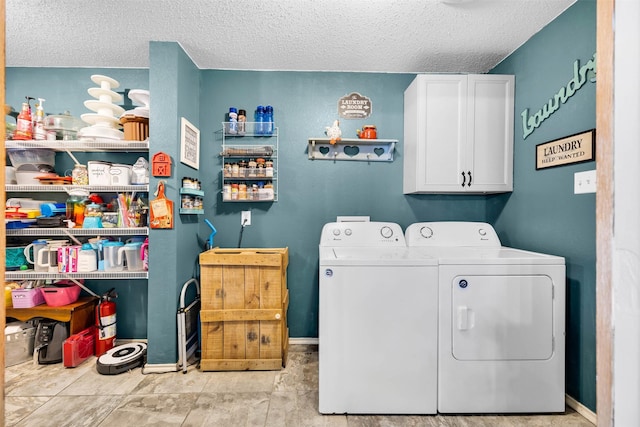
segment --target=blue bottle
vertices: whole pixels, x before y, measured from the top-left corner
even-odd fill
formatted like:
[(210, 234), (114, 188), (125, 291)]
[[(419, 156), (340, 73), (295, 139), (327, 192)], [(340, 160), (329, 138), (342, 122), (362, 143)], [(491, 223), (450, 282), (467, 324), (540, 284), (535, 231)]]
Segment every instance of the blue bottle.
[(255, 134), (259, 135), (263, 135), (264, 133), (264, 110), (263, 106), (259, 105), (256, 110), (255, 117)]
[(265, 108), (264, 118), (263, 133), (265, 135), (271, 136), (272, 135), (274, 131), (273, 112), (273, 107), (269, 105), (268, 104)]

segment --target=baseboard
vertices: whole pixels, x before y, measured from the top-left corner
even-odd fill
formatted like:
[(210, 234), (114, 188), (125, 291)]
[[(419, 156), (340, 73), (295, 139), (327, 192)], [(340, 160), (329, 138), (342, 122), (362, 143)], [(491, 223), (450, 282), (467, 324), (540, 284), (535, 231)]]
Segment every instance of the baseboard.
[(595, 413), (585, 406), (570, 396), (565, 394), (565, 400), (567, 405), (573, 409), (587, 420), (597, 426), (597, 417), (596, 413)]
[(145, 364), (142, 369), (142, 374), (164, 373), (173, 372), (177, 372), (179, 369), (176, 363), (169, 363), (167, 364)]
[(289, 344), (292, 345), (318, 345), (320, 339), (311, 337), (307, 337), (305, 338), (289, 338)]
[[(176, 362), (175, 364), (169, 363), (164, 364), (145, 364), (142, 371), (143, 374), (162, 373), (175, 372), (180, 370)], [(318, 338), (309, 337), (307, 338), (289, 338), (289, 345), (318, 345)], [(125, 340), (117, 340), (117, 345), (119, 345), (131, 342), (146, 342), (146, 339), (142, 340)]]

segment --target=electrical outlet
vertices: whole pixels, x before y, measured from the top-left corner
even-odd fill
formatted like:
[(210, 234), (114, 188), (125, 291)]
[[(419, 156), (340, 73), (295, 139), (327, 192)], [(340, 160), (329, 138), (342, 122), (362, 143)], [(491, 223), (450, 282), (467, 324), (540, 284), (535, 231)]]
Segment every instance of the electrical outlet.
[(250, 210), (248, 211), (242, 211), (241, 214), (241, 225), (247, 226), (251, 225), (251, 212)]
[(574, 175), (574, 194), (595, 193), (596, 191), (596, 170), (589, 170), (591, 171), (577, 172)]

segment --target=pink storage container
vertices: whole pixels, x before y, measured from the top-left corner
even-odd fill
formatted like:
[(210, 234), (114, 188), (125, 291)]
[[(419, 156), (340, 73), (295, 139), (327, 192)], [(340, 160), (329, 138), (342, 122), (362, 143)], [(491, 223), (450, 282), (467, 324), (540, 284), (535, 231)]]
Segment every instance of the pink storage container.
[(14, 308), (30, 308), (44, 303), (45, 301), (40, 288), (35, 288), (31, 289), (14, 289), (11, 291), (12, 295), (12, 302)]
[(81, 289), (77, 284), (65, 284), (59, 283), (54, 286), (47, 286), (42, 288), (42, 294), (47, 305), (55, 307), (70, 304), (78, 300)]

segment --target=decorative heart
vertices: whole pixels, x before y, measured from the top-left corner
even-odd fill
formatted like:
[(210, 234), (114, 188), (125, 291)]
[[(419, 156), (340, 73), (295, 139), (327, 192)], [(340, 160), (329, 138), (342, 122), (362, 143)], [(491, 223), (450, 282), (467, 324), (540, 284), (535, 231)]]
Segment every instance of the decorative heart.
[(385, 148), (381, 148), (377, 147), (379, 148), (374, 148), (374, 153), (379, 157), (383, 155), (385, 150), (383, 149)]
[(352, 157), (356, 156), (359, 152), (359, 148), (356, 146), (345, 146), (344, 149), (344, 153), (349, 156)]
[(327, 147), (322, 146), (318, 148), (321, 154), (326, 155), (329, 153), (330, 149)]

